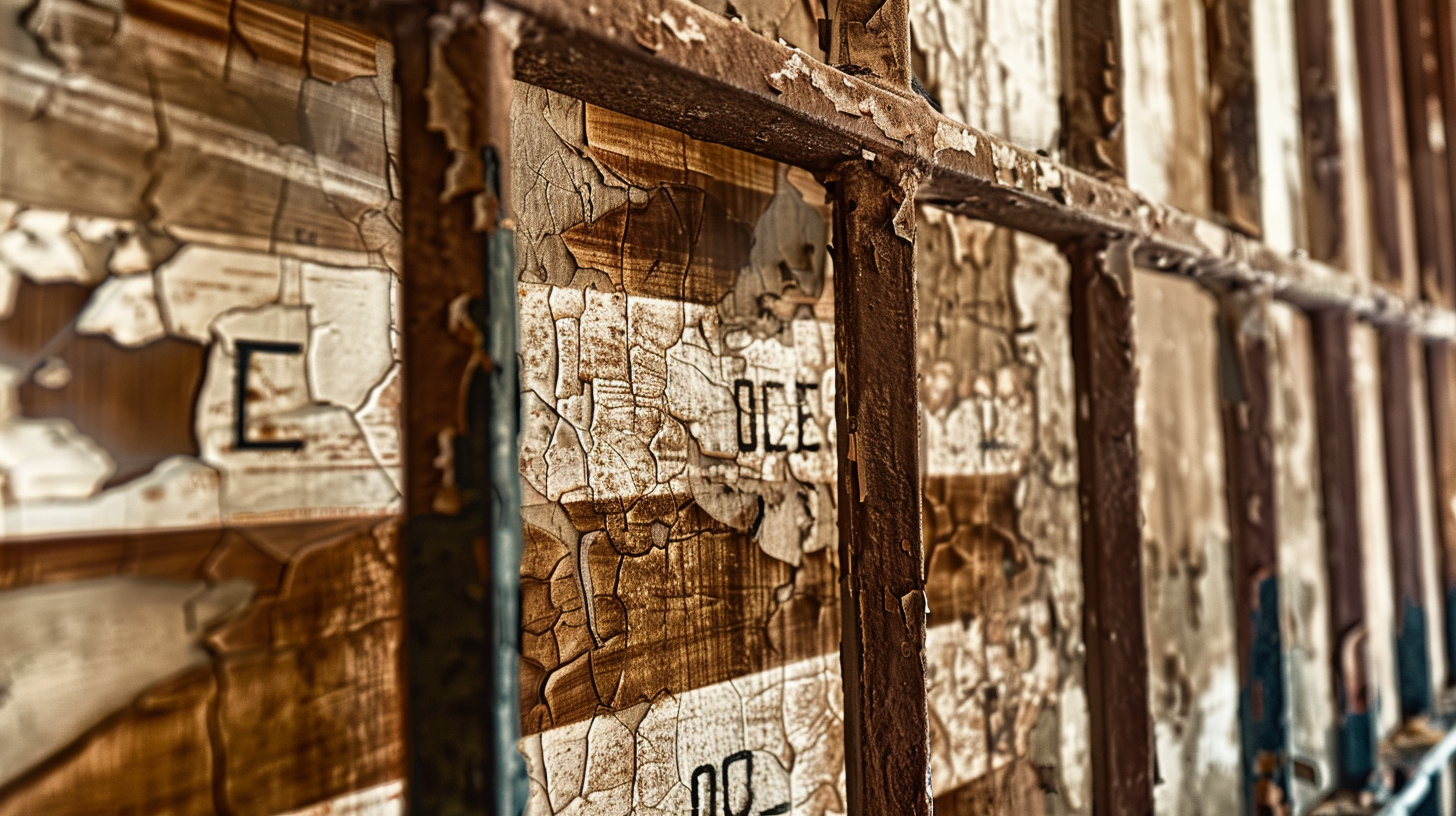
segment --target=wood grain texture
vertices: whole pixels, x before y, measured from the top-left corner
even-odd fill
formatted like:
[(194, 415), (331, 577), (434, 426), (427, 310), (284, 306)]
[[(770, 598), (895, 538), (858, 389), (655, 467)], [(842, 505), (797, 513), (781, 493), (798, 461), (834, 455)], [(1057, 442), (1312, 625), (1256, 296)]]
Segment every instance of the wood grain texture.
[(1153, 736), (1149, 705), (1149, 667), (1142, 582), (1143, 566), (1138, 500), (1140, 478), (1136, 423), (1137, 370), (1134, 355), (1131, 249), (1125, 244), (1090, 241), (1065, 247), (1071, 266), (1071, 321), (1078, 410), (1077, 415), (1085, 601), (1084, 638), (1086, 645), (1094, 812), (1119, 816), (1146, 816), (1153, 808)]
[(1414, 201), (1415, 233), (1421, 297), (1448, 306), (1456, 305), (1456, 242), (1452, 235), (1453, 216), (1452, 171), (1446, 136), (1448, 98), (1447, 75), (1456, 71), (1450, 46), (1449, 22), (1443, 38), (1437, 0), (1397, 0), (1397, 12), (1403, 86), (1403, 104), (1410, 161), (1411, 193)]
[(852, 163), (841, 166), (835, 194), (836, 415), (840, 454), (839, 509), (843, 623), (841, 655), (845, 692), (846, 764), (849, 810), (852, 816), (889, 813), (920, 816), (931, 812), (924, 655), (926, 609), (919, 473), (919, 415), (913, 408), (918, 394), (913, 220), (905, 237), (896, 213), (908, 195), (866, 163)]

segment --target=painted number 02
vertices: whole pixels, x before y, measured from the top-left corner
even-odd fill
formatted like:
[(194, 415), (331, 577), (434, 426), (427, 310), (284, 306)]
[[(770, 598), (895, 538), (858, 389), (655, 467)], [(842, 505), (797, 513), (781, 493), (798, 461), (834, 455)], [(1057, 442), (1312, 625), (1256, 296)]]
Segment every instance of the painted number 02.
[[(722, 761), (723, 801), (722, 816), (752, 816), (755, 797), (753, 786), (753, 757), (751, 752), (746, 750), (732, 754)], [(704, 764), (694, 770), (691, 779), (691, 800), (693, 816), (717, 816), (719, 770), (713, 764)], [(732, 808), (734, 767), (742, 764), (743, 788), (745, 795), (739, 809)], [(757, 816), (778, 816), (789, 812), (791, 803), (783, 802), (757, 812)]]

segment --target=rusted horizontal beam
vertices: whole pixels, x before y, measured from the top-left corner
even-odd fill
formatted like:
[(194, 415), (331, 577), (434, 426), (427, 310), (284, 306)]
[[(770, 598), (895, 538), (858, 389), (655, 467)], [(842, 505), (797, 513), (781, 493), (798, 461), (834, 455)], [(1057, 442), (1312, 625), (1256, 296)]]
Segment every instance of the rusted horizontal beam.
[(1137, 238), (1139, 263), (1168, 272), (1266, 287), (1277, 297), (1307, 308), (1344, 308), (1375, 324), (1400, 325), (1423, 337), (1456, 339), (1456, 312), (1409, 304), (1396, 295), (1307, 257), (1275, 251), (1248, 237), (1141, 196), (1120, 183), (1098, 179), (943, 116), (918, 97), (902, 95), (837, 70), (686, 0), (493, 0), (498, 9), (515, 11), (521, 39), (516, 61), (517, 78), (705, 139), (820, 172), (868, 152), (920, 175), (919, 200), (1060, 242), (1107, 235)]

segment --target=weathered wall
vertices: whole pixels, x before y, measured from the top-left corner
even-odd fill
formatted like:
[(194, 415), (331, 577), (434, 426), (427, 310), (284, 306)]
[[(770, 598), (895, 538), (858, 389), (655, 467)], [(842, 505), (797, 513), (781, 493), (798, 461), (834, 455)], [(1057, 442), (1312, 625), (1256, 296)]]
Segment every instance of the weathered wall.
[(1206, 42), (1203, 5), (1196, 0), (1121, 0), (1126, 145), (1129, 184), (1153, 198), (1201, 216), (1210, 209)]
[(1263, 0), (1251, 4), (1255, 54), (1255, 89), (1257, 102), (1260, 210), (1262, 218), (1262, 240), (1271, 247), (1288, 250), (1306, 246), (1301, 110), (1293, 0)]
[(911, 0), (912, 57), (918, 79), (949, 116), (1030, 149), (1057, 153), (1060, 124), (1060, 63), (1059, 40), (1060, 16), (1058, 0)]
[(391, 49), (364, 33), (256, 2), (224, 7), (98, 4), (67, 0), (0, 5), (0, 452), (0, 814), (191, 813), (278, 814), (329, 802), (397, 814), (403, 765), (397, 661), (401, 635), (395, 522), (399, 498), (398, 201), (390, 178), (395, 125)]
[(1331, 739), (1337, 720), (1330, 627), (1330, 601), (1325, 546), (1314, 381), (1314, 354), (1308, 318), (1293, 307), (1273, 302), (1269, 307), (1272, 359), (1270, 414), (1276, 481), (1276, 531), (1279, 553), (1280, 618), (1288, 682), (1290, 751), (1294, 766), (1292, 790), (1296, 812), (1304, 812), (1334, 785), (1338, 759), (1336, 745)]
[(1217, 360), (1216, 300), (1193, 282), (1139, 271), (1134, 276), (1137, 356), (1139, 368), (1138, 419), (1144, 522), (1144, 569), (1152, 700), (1159, 777), (1155, 793), (1158, 814), (1218, 814), (1238, 812), (1242, 785), (1238, 722), (1239, 673), (1237, 668), (1224, 459)]
[(1067, 267), (1056, 248), (1021, 234), (924, 208), (917, 228), (923, 425), (927, 475), (925, 507), (930, 623), (927, 658), (933, 756), (932, 775), (938, 813), (1077, 813), (1087, 807), (1087, 725), (1081, 651), (1081, 597), (1070, 349), (1067, 334)]

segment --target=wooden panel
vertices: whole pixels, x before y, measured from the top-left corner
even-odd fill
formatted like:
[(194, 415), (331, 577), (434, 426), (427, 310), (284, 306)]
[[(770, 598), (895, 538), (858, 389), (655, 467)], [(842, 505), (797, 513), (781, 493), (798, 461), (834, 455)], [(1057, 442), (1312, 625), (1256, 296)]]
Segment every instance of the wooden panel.
[(1456, 635), (1456, 626), (1452, 626), (1452, 615), (1456, 608), (1456, 355), (1449, 344), (1433, 344), (1426, 347), (1426, 357), (1435, 480), (1435, 504), (1441, 555), (1440, 564), (1442, 609), (1444, 614), (1446, 641), (1444, 645), (1448, 679), (1456, 675), (1456, 647), (1452, 644)]
[(1335, 29), (1330, 0), (1294, 0), (1295, 27), (1300, 89), (1300, 120), (1302, 124), (1302, 164), (1306, 194), (1304, 204), (1308, 224), (1310, 257), (1338, 266), (1344, 266), (1347, 261), (1346, 208), (1343, 189), (1348, 168), (1341, 160), (1342, 152), (1339, 77), (1336, 67)]
[(1134, 274), (1140, 404), (1138, 435), (1141, 471), (1143, 574), (1147, 613), (1150, 689), (1158, 773), (1165, 782), (1155, 790), (1155, 814), (1179, 814), (1203, 806), (1218, 812), (1240, 812), (1245, 806), (1245, 789), (1255, 784), (1241, 772), (1239, 707), (1236, 689), (1241, 689), (1235, 592), (1254, 592), (1258, 587), (1237, 563), (1229, 515), (1231, 506), (1250, 485), (1228, 485), (1221, 411), (1220, 355), (1233, 352), (1220, 349), (1218, 302), (1196, 283), (1140, 271)]
[(1121, 57), (1124, 61), (1125, 134), (1128, 164), (1127, 177), (1130, 186), (1156, 200), (1202, 216), (1211, 213), (1210, 92), (1206, 45), (1204, 4), (1193, 0), (1122, 0)]
[(1451, 52), (1441, 48), (1441, 33), (1436, 0), (1398, 0), (1397, 7), (1406, 134), (1409, 152), (1411, 192), (1414, 203), (1416, 247), (1421, 297), (1447, 305), (1456, 305), (1456, 242), (1452, 238), (1453, 212), (1450, 159), (1446, 139), (1446, 74), (1456, 71)]
[(1087, 243), (1066, 248), (1071, 267), (1071, 327), (1076, 380), (1083, 577), (1085, 584), (1084, 635), (1087, 651), (1087, 676), (1094, 813), (1140, 816), (1153, 812), (1153, 726), (1149, 710), (1147, 633), (1143, 595), (1143, 554), (1137, 502), (1139, 478), (1136, 407), (1138, 380), (1134, 352), (1131, 250), (1126, 244)]
[(927, 689), (931, 736), (931, 779), (937, 813), (955, 815), (1007, 811), (1039, 815), (1053, 805), (1069, 813), (1088, 808), (1086, 691), (1081, 658), (1081, 605), (1070, 345), (1068, 340), (1067, 265), (1055, 247), (1025, 235), (924, 207), (918, 215), (916, 252), (925, 469), (924, 519), (927, 563)]

